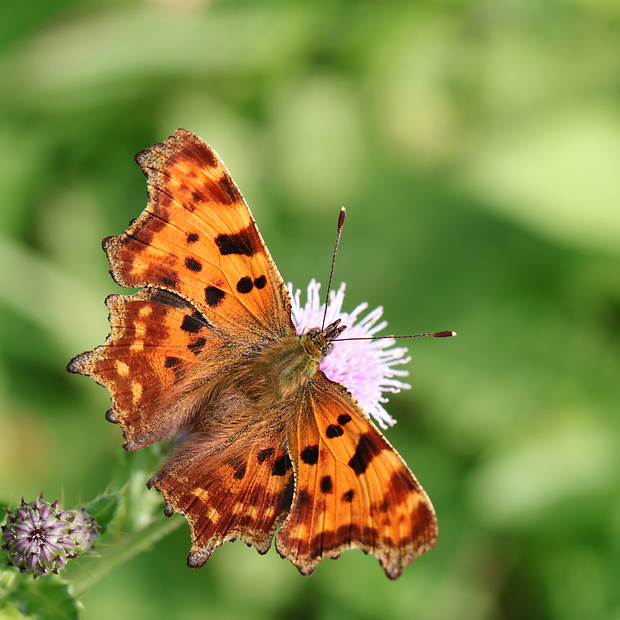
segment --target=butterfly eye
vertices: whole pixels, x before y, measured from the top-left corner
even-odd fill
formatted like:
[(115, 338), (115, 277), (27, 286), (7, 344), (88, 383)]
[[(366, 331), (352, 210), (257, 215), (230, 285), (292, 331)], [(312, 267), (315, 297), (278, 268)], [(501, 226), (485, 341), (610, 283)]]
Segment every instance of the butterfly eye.
[(317, 327), (310, 328), (306, 327), (304, 330), (302, 335), (305, 336), (310, 339), (314, 340), (318, 337), (321, 332), (321, 329)]
[(332, 352), (334, 347), (332, 343), (330, 342), (329, 342), (322, 348), (322, 352), (323, 356), (327, 356), (328, 355)]

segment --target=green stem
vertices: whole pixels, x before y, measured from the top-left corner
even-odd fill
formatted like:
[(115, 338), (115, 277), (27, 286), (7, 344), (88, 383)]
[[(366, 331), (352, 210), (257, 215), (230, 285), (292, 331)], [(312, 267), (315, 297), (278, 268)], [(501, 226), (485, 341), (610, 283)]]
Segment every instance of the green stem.
[(98, 557), (84, 558), (83, 562), (79, 562), (80, 574), (73, 577), (71, 581), (74, 596), (78, 599), (86, 593), (89, 589), (93, 585), (116, 567), (138, 554), (149, 549), (152, 545), (172, 532), (185, 521), (179, 517), (169, 519), (161, 515), (143, 529), (124, 536), (114, 541), (113, 546), (107, 548), (105, 553)]

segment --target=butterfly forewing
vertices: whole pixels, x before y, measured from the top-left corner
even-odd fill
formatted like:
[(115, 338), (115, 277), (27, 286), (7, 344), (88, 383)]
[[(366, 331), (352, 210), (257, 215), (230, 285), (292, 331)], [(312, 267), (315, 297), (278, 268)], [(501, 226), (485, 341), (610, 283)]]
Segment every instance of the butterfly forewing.
[(344, 387), (329, 380), (319, 371), (314, 379), (310, 394), (298, 416), (296, 423), (289, 425), (287, 437), (291, 458), (295, 468), (296, 489), (290, 513), (276, 540), (277, 551), (289, 559), (305, 574), (310, 574), (322, 557), (336, 557), (346, 548), (359, 548), (375, 556), (391, 579), (397, 578), (407, 564), (436, 544), (437, 528), (435, 514), (430, 500), (402, 459), (378, 430)]
[(104, 247), (109, 259), (113, 278), (124, 287), (158, 286), (178, 293), (189, 300), (209, 321), (227, 332), (239, 335), (249, 332), (262, 338), (271, 334), (281, 336), (292, 331), (288, 293), (263, 241), (246, 203), (219, 157), (205, 142), (190, 132), (180, 129), (166, 141), (138, 154), (136, 160), (147, 178), (149, 202), (146, 209), (121, 236), (104, 239)]

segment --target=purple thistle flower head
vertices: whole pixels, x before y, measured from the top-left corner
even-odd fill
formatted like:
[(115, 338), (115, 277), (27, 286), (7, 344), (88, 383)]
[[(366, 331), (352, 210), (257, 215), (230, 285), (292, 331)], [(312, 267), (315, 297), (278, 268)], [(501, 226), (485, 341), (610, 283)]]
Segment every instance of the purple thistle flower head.
[[(406, 355), (408, 349), (401, 347), (394, 347), (395, 339), (384, 338), (376, 340), (333, 340), (333, 351), (322, 360), (320, 368), (328, 378), (345, 386), (354, 396), (363, 410), (372, 415), (380, 426), (385, 429), (396, 422), (382, 406), (389, 400), (384, 393), (396, 393), (403, 389), (410, 389), (410, 385), (394, 378), (408, 376), (408, 371), (394, 367), (409, 362), (411, 358)], [(360, 304), (350, 313), (342, 312), (346, 284), (342, 283), (336, 292), (331, 290), (325, 324), (328, 325), (339, 318), (347, 328), (342, 338), (366, 338), (374, 336), (388, 324), (384, 321), (378, 322), (384, 311), (380, 306), (360, 319), (360, 315), (369, 307), (367, 303)], [(300, 299), (301, 291), (294, 289), (290, 282), (288, 286), (292, 301), (292, 318), (299, 335), (307, 327), (321, 327), (325, 305), (319, 296), (320, 284), (313, 279), (307, 287), (307, 302), (302, 306)]]
[(58, 507), (58, 501), (49, 504), (40, 497), (29, 505), (23, 500), (18, 508), (8, 513), (6, 524), (0, 528), (2, 532), (2, 550), (7, 553), (9, 564), (18, 568), (20, 572), (32, 574), (35, 578), (51, 572), (56, 573), (65, 566), (67, 561), (90, 549), (100, 530), (93, 518), (83, 511), (64, 511)]

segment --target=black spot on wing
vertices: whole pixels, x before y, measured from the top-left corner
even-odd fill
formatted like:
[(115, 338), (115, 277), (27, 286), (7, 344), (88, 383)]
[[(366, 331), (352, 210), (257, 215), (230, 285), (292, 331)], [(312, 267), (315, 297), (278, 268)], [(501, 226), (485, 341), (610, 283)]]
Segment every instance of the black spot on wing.
[(215, 238), (215, 242), (219, 250), (221, 255), (227, 255), (234, 254), (252, 256), (260, 250), (260, 240), (254, 226), (251, 222), (245, 229), (233, 234), (220, 234)]
[(213, 308), (218, 306), (221, 302), (225, 296), (224, 291), (214, 286), (210, 286), (205, 289), (205, 299), (208, 305)]
[(172, 368), (177, 366), (182, 363), (181, 359), (175, 357), (169, 356), (170, 357), (166, 357), (164, 364), (165, 368)]
[(185, 267), (189, 270), (193, 272), (200, 272), (202, 269), (202, 264), (198, 261), (195, 259), (191, 257), (186, 257), (185, 262)]
[(196, 333), (200, 331), (203, 327), (209, 327), (209, 324), (199, 312), (195, 311), (190, 315), (185, 315), (181, 325), (181, 329), (189, 333)]
[(285, 456), (280, 457), (274, 461), (272, 468), (272, 475), (280, 476), (284, 476), (287, 472), (292, 466), (290, 458), (288, 454), (283, 455)]
[(254, 285), (257, 289), (261, 289), (265, 287), (266, 283), (266, 276), (262, 275), (260, 276), (254, 280)]
[(199, 239), (199, 235), (196, 233), (188, 233), (187, 236), (187, 242), (188, 244), (192, 244), (198, 241)]
[(321, 479), (320, 485), (321, 489), (322, 492), (327, 494), (332, 492), (333, 483), (332, 482), (331, 476), (327, 475)]
[(366, 470), (373, 458), (382, 451), (383, 447), (375, 442), (371, 435), (367, 434), (362, 434), (360, 438), (354, 454), (348, 464), (353, 470), (357, 476), (363, 474)]
[(247, 467), (245, 463), (236, 468), (233, 478), (240, 480), (243, 479), (246, 473)]
[(342, 495), (342, 501), (350, 503), (352, 502), (354, 495), (354, 490), (350, 489)]
[(313, 446), (309, 446), (303, 449), (300, 455), (303, 462), (309, 465), (314, 465), (318, 462), (319, 452), (319, 448), (317, 444)]
[(246, 294), (252, 291), (253, 287), (253, 283), (251, 278), (247, 276), (242, 276), (237, 283), (236, 288), (239, 293)]
[(331, 439), (332, 438), (343, 436), (344, 432), (342, 426), (332, 424), (327, 427), (326, 432), (326, 436)]
[(344, 425), (351, 421), (352, 417), (348, 414), (340, 414), (337, 421), (339, 425)]

